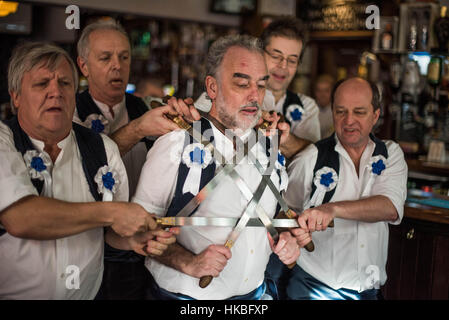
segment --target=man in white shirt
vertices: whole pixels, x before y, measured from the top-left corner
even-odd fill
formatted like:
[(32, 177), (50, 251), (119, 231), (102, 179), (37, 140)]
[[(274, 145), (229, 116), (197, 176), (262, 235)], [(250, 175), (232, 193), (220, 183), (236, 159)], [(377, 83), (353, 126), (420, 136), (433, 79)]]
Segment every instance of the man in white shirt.
[(292, 81), (296, 73), (303, 51), (305, 44), (305, 39), (304, 30), (299, 20), (292, 17), (283, 17), (282, 19), (276, 20), (269, 24), (262, 32), (261, 37), (264, 49), (264, 54), (269, 73), (269, 78), (267, 84), (267, 89), (263, 105), (263, 109), (269, 111), (275, 111), (284, 115), (291, 127), (291, 131), (295, 136), (315, 142), (320, 140), (320, 126), (318, 118), (319, 110), (314, 100), (304, 94), (291, 92), (288, 88)]
[[(379, 95), (377, 87), (360, 78), (350, 78), (335, 85), (332, 95), (332, 106), (335, 134), (307, 148), (296, 157), (289, 167), (289, 176), (290, 182), (286, 194), (286, 199), (289, 205), (298, 212), (305, 210), (298, 219), (303, 230), (311, 231), (316, 250), (309, 253), (305, 252), (298, 261), (298, 265), (290, 272), (283, 269), (281, 265), (270, 262), (269, 273), (281, 283), (286, 284), (286, 294), (289, 299), (376, 299), (379, 294), (379, 286), (384, 284), (387, 276), (385, 271), (388, 249), (388, 224), (400, 224), (403, 214), (403, 207), (406, 197), (407, 167), (403, 153), (398, 144), (391, 141), (382, 141), (374, 137), (371, 132), (379, 117), (380, 111)], [(334, 228), (327, 228), (332, 219), (335, 224)]]
[[(14, 50), (8, 69), (8, 85), (12, 103), (17, 111), (17, 116), (0, 124), (0, 187), (2, 191), (0, 199), (0, 299), (94, 299), (102, 281), (104, 236), (112, 246), (120, 249), (133, 250), (143, 255), (160, 253), (175, 239), (171, 234), (159, 229), (151, 216), (139, 205), (122, 202), (101, 202), (102, 199), (127, 201), (128, 195), (127, 176), (116, 145), (108, 138), (72, 123), (78, 77), (76, 66), (65, 51), (53, 45), (38, 43), (25, 43)], [(106, 236), (103, 228), (107, 227)]]
[[(190, 115), (189, 110), (177, 103), (150, 110), (140, 97), (125, 93), (129, 78), (131, 59), (131, 51), (128, 35), (120, 24), (114, 20), (100, 20), (85, 27), (78, 42), (78, 65), (81, 71), (88, 81), (89, 85), (87, 90), (77, 94), (74, 121), (97, 132), (105, 133), (117, 144), (125, 166), (129, 181), (129, 195), (133, 195), (148, 151), (154, 141), (152, 137), (156, 137), (178, 128), (165, 114), (183, 114), (183, 110)], [(126, 252), (115, 250), (106, 245), (105, 254), (105, 266), (104, 281), (100, 295), (102, 299), (145, 299), (145, 284), (148, 280), (142, 257), (130, 252)]]
[[(155, 296), (160, 299), (260, 299), (265, 293), (264, 271), (272, 250), (285, 263), (293, 263), (300, 254), (297, 239), (289, 232), (282, 232), (278, 243), (268, 240), (266, 228), (244, 228), (231, 250), (224, 245), (233, 228), (209, 226), (182, 227), (178, 239), (179, 243), (169, 247), (167, 254), (159, 259), (146, 259), (146, 266), (155, 279)], [(212, 121), (201, 119), (201, 129), (225, 159), (229, 163), (233, 161), (234, 150), (232, 141), (219, 129), (220, 125), (240, 132), (240, 140), (250, 140), (255, 134), (253, 128), (259, 121), (267, 76), (267, 71), (259, 41), (255, 38), (247, 36), (228, 36), (217, 40), (209, 50), (205, 86), (213, 104), (208, 116), (217, 119)], [(219, 161), (201, 144), (188, 143), (185, 131), (174, 131), (158, 139), (148, 154), (133, 201), (160, 216), (174, 216), (195, 195), (214, 177)], [(229, 176), (225, 176), (213, 192), (209, 194), (194, 213), (194, 217), (229, 217), (240, 218), (248, 203), (237, 183)], [(254, 193), (261, 180), (261, 175), (255, 166), (246, 157), (235, 167), (241, 182)], [(275, 214), (277, 201), (272, 192), (265, 190), (259, 202), (270, 218)], [(251, 150), (259, 161), (267, 166), (269, 159), (260, 144), (256, 144)], [(210, 275), (215, 277), (207, 288), (199, 288), (199, 278)], [(280, 176), (275, 172), (269, 176), (276, 188), (283, 184)], [(298, 239), (301, 244), (311, 239), (304, 234)], [(195, 151), (200, 154), (195, 161)], [(195, 166), (195, 162), (201, 163), (201, 167)], [(157, 185), (150, 181), (158, 181)], [(257, 217), (254, 211), (251, 215)], [(296, 228), (292, 233), (297, 234)]]
[(329, 74), (324, 74), (319, 76), (314, 86), (314, 96), (317, 104), (319, 108), (319, 117), (321, 137), (322, 139), (326, 138), (332, 134), (334, 130), (333, 125), (332, 111), (331, 104), (331, 95), (333, 86), (335, 81)]

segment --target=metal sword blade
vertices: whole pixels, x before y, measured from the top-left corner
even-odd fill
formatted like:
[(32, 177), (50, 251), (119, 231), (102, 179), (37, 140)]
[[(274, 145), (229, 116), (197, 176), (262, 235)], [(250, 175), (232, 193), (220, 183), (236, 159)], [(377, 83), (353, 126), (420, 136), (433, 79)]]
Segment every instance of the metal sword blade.
[[(264, 223), (258, 218), (250, 218), (242, 220), (242, 218), (211, 217), (161, 217), (156, 219), (157, 223), (164, 226), (196, 226), (200, 227), (204, 226), (225, 227), (233, 227), (242, 222), (243, 221), (242, 225), (249, 227), (265, 227)], [(297, 221), (293, 219), (270, 219), (270, 223), (277, 228), (295, 228), (299, 227)]]

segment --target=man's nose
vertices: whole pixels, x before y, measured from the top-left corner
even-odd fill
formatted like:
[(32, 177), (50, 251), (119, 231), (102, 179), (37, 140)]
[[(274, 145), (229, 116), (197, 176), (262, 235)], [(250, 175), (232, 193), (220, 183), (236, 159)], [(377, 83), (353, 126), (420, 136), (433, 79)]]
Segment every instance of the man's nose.
[(347, 112), (344, 118), (344, 123), (349, 125), (353, 123), (354, 123), (355, 119), (352, 112)]
[(54, 98), (58, 98), (62, 96), (62, 89), (60, 84), (58, 80), (57, 79), (53, 79), (51, 80), (50, 80), (48, 88), (48, 96)]
[(111, 64), (112, 68), (116, 69), (120, 69), (121, 68), (120, 59), (118, 56), (119, 55), (113, 55), (111, 59)]
[(287, 69), (288, 63), (287, 59), (284, 57), (283, 56), (280, 62), (278, 62), (278, 66), (282, 69)]
[(253, 85), (252, 87), (251, 85), (250, 91), (248, 95), (248, 100), (250, 103), (254, 103), (255, 102), (259, 103), (259, 100), (261, 96), (257, 85)]

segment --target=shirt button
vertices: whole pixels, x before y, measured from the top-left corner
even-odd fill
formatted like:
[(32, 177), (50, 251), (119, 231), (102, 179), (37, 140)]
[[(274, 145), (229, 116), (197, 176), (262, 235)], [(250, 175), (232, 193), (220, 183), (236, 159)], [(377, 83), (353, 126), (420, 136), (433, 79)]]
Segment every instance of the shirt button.
[(243, 281), (247, 282), (248, 280), (248, 278), (247, 278)]
[(60, 275), (60, 276), (62, 280), (65, 276), (65, 273), (63, 273)]
[(362, 245), (359, 247), (364, 248), (364, 244), (360, 244)]
[(253, 254), (254, 252), (255, 251), (251, 249), (250, 253)]

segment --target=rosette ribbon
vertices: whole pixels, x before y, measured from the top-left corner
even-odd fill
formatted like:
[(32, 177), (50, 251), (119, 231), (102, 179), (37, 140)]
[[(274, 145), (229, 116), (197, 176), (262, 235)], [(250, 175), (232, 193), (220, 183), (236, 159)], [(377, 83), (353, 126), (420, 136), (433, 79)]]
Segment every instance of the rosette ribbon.
[(192, 143), (185, 148), (182, 155), (182, 160), (185, 165), (189, 168), (188, 174), (184, 183), (182, 192), (185, 193), (189, 192), (194, 195), (198, 195), (199, 190), (202, 170), (208, 166), (212, 160), (212, 156), (209, 150), (205, 149), (203, 144), (197, 143)]
[(38, 179), (45, 182), (41, 193), (42, 196), (52, 197), (52, 178), (49, 171), (52, 165), (52, 162), (49, 156), (46, 152), (39, 152), (35, 150), (28, 150), (23, 157), (26, 165), (29, 171), (29, 173), (32, 179)]
[(338, 176), (336, 172), (333, 168), (327, 167), (325, 166), (317, 171), (313, 181), (316, 187), (316, 189), (310, 200), (306, 205), (304, 209), (308, 209), (312, 206), (315, 207), (321, 205), (324, 199), (326, 193), (334, 189), (338, 182)]
[(109, 168), (106, 164), (98, 170), (95, 176), (94, 180), (97, 184), (97, 189), (99, 193), (103, 195), (102, 197), (102, 201), (113, 201), (113, 196), (116, 192), (120, 181), (118, 180), (117, 173)]
[(387, 165), (387, 161), (385, 157), (381, 155), (377, 155), (372, 157), (367, 167), (370, 173), (370, 176), (368, 181), (363, 191), (362, 196), (363, 197), (368, 197), (371, 192), (372, 187), (376, 178), (381, 175), (384, 170), (385, 170)]

